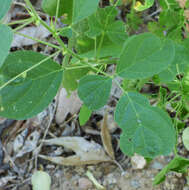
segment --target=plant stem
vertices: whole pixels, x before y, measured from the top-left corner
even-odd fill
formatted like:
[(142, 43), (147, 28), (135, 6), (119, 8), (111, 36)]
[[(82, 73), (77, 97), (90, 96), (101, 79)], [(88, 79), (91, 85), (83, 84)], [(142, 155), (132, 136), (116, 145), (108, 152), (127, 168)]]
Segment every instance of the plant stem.
[(17, 27), (18, 28), (13, 29), (13, 32), (17, 32), (15, 31), (19, 30), (23, 28), (29, 24), (33, 22), (33, 18), (29, 18), (31, 19), (28, 19), (28, 21), (24, 23), (24, 24)]
[(7, 24), (8, 26), (18, 24), (25, 23), (30, 20), (32, 19), (30, 18), (26, 19), (18, 20), (17, 21), (11, 22)]
[(45, 28), (51, 32), (53, 36), (57, 41), (63, 48), (66, 51), (71, 55), (80, 60), (83, 61), (83, 58), (78, 55), (68, 48), (67, 47), (61, 39), (55, 30), (54, 31), (51, 27), (50, 28), (46, 22), (45, 22), (40, 18), (35, 10), (32, 5), (30, 1), (29, 0), (25, 0), (26, 3), (30, 9), (32, 13), (35, 17), (37, 21), (41, 23)]
[(19, 32), (15, 32), (15, 34), (17, 34), (29, 39), (30, 39), (37, 42), (48, 46), (56, 49), (62, 50), (62, 48), (53, 44), (43, 41), (39, 39), (35, 38), (32, 37)]

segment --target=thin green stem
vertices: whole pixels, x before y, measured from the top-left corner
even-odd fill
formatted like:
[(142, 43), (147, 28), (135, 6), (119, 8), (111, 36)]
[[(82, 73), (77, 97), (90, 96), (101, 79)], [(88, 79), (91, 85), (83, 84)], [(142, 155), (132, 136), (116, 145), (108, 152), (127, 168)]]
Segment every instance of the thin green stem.
[(58, 16), (60, 4), (60, 0), (57, 1), (56, 13), (55, 18), (54, 27), (56, 30), (56, 27)]
[(111, 15), (115, 7), (118, 5), (119, 1), (120, 0), (117, 0), (115, 4), (113, 4), (112, 8), (108, 15), (107, 14), (105, 24), (104, 31), (102, 33), (101, 40), (100, 38), (100, 43), (98, 47), (97, 54), (97, 58), (98, 58), (100, 51), (101, 50), (104, 39), (106, 28), (107, 30), (109, 16)]
[(29, 36), (25, 34), (23, 34), (19, 32), (15, 32), (15, 34), (17, 34), (29, 39), (30, 39), (37, 42), (48, 46), (56, 49), (62, 50), (62, 48), (53, 44), (46, 42), (36, 38)]
[[(70, 54), (66, 54), (63, 60), (62, 65), (63, 66), (67, 66), (69, 62), (71, 55)], [(68, 42), (68, 48), (71, 49), (73, 48), (74, 42), (75, 41), (73, 37), (71, 37)]]
[(32, 19), (30, 18), (26, 19), (23, 19), (12, 22), (8, 23), (7, 25), (11, 26), (12, 25), (25, 23), (30, 20)]
[(61, 39), (56, 31), (57, 30), (54, 30), (45, 22), (40, 18), (35, 10), (32, 5), (30, 1), (29, 0), (25, 0), (26, 3), (30, 9), (33, 15), (36, 18), (37, 22), (41, 23), (45, 28), (51, 32), (53, 36), (57, 41), (63, 48), (63, 49), (74, 57), (82, 61), (83, 61), (83, 58), (78, 55), (72, 51), (72, 50), (67, 47)]
[(39, 62), (31, 67), (22, 72), (11, 79), (9, 80), (1, 86), (0, 85), (0, 90), (1, 90), (12, 82), (18, 78), (23, 76), (24, 75), (28, 72), (32, 70), (40, 65), (51, 58), (57, 55), (62, 51), (60, 50), (58, 51), (44, 59)]
[(23, 28), (29, 24), (30, 24), (34, 21), (33, 20), (31, 17), (29, 20), (28, 18), (28, 21), (14, 29), (13, 28), (13, 32), (15, 32)]

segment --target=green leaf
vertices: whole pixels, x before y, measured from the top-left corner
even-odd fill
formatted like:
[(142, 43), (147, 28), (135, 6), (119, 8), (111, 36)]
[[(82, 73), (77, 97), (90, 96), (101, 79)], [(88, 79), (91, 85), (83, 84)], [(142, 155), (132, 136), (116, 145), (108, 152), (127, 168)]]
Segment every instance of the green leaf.
[(151, 7), (152, 5), (153, 7), (154, 1), (155, 0), (145, 0), (144, 6), (140, 1), (137, 1), (135, 7), (134, 6), (135, 10), (139, 11), (143, 11)]
[(71, 28), (63, 27), (65, 28), (62, 28), (61, 32), (60, 30), (60, 35), (64, 37), (71, 38), (72, 36), (72, 32)]
[(186, 149), (189, 150), (189, 127), (185, 128), (187, 129), (184, 129), (182, 136), (183, 143)]
[[(96, 41), (97, 41), (97, 47), (95, 50), (95, 40), (85, 37), (78, 38), (77, 41), (77, 46), (76, 48), (80, 56), (84, 57), (93, 58), (91, 57), (96, 57), (97, 51), (98, 48), (100, 44), (100, 40), (101, 36), (99, 36)], [(107, 35), (105, 35), (104, 38), (101, 48), (102, 49), (98, 52), (98, 56), (99, 58), (103, 57), (112, 56), (110, 57), (115, 57), (119, 58), (120, 57), (120, 53), (122, 49), (123, 43), (117, 44), (111, 41)]]
[(81, 126), (85, 124), (89, 119), (91, 115), (92, 111), (85, 105), (83, 105), (80, 110), (79, 115), (79, 121)]
[(169, 164), (156, 175), (153, 183), (155, 185), (157, 185), (164, 181), (166, 177), (166, 174), (171, 171), (182, 173), (188, 172), (187, 171), (188, 166), (189, 168), (189, 160), (179, 156), (176, 156)]
[(98, 8), (97, 12), (90, 16), (88, 19), (89, 31), (88, 29), (87, 35), (92, 38), (93, 38), (100, 35), (103, 32), (105, 32), (108, 26), (115, 22), (116, 14), (117, 16), (118, 12), (115, 7), (109, 6), (108, 6), (104, 8)]
[(109, 7), (103, 8), (99, 8), (95, 14), (91, 15), (88, 19), (89, 29), (86, 34), (87, 34), (88, 37), (93, 38), (103, 34), (107, 34), (108, 38), (114, 43), (121, 44), (126, 40), (128, 36), (125, 30), (125, 26), (123, 22), (121, 21), (116, 21), (116, 17), (118, 13), (118, 12), (115, 7), (107, 6)]
[(11, 45), (12, 40), (13, 38), (13, 34), (11, 28), (5, 25), (1, 24), (0, 25), (0, 67), (2, 66), (7, 56), (8, 56)]
[(165, 0), (167, 1), (163, 0), (160, 0), (158, 1), (161, 7), (165, 10), (176, 9), (180, 8), (178, 2), (174, 0)]
[(12, 1), (13, 0), (0, 0), (0, 6), (1, 4), (0, 11), (0, 20), (3, 18), (8, 11), (11, 5)]
[(183, 46), (175, 43), (175, 55), (174, 59), (170, 65), (169, 64), (168, 68), (160, 73), (159, 72), (159, 77), (161, 82), (169, 82), (173, 80), (176, 76), (176, 75), (184, 72), (189, 64), (189, 53), (187, 49)]
[[(69, 24), (71, 23), (72, 19), (73, 4), (73, 0), (60, 0), (59, 8), (58, 13), (58, 17), (62, 16), (64, 14), (67, 16), (64, 16), (64, 23)], [(41, 5), (44, 12), (45, 12), (49, 15), (51, 16), (55, 16), (56, 14), (56, 12), (58, 0), (43, 0)]]
[(144, 33), (142, 34), (130, 37), (126, 42), (121, 54), (119, 63), (118, 63), (116, 71), (121, 77), (131, 79), (140, 79), (150, 77), (166, 69), (173, 60), (174, 59), (175, 51), (174, 45), (172, 41), (168, 40), (162, 40), (154, 35), (150, 33)]
[(117, 21), (113, 23), (107, 27), (106, 31), (107, 35), (111, 41), (117, 44), (121, 44), (119, 43), (123, 44), (123, 42), (125, 42), (128, 37), (128, 36), (125, 30), (125, 26), (123, 22), (121, 21)]
[[(66, 88), (67, 92), (76, 90), (78, 86), (78, 80), (80, 79), (88, 73), (89, 69), (87, 68), (82, 68), (84, 69), (80, 69), (66, 70), (64, 71), (63, 80), (63, 87)], [(72, 67), (75, 65), (71, 66), (73, 65), (70, 66)]]
[(75, 24), (91, 15), (95, 12), (96, 12), (99, 2), (99, 0), (92, 0), (94, 1), (88, 0), (74, 0), (73, 7), (73, 16), (72, 23)]
[(169, 154), (172, 150), (175, 144), (175, 131), (171, 121), (167, 114), (158, 108), (150, 106), (148, 99), (138, 93), (130, 93), (127, 95), (123, 95), (120, 99), (116, 107), (115, 116), (115, 120), (122, 130), (122, 133), (120, 141), (120, 148), (126, 155), (131, 156), (135, 153), (137, 153), (145, 157), (149, 158), (153, 158), (159, 155), (165, 155)]
[(13, 53), (10, 53), (5, 62), (3, 66), (0, 70), (0, 74), (3, 84), (19, 74), (23, 73), (21, 77), (18, 78), (0, 90), (0, 116), (13, 119), (24, 119), (32, 117), (44, 110), (53, 99), (57, 92), (62, 81), (62, 74), (61, 67), (55, 62), (50, 59), (42, 63), (38, 66), (31, 70), (26, 73), (24, 71), (31, 67), (36, 65), (47, 57), (44, 55), (31, 51), (17, 51)]
[(78, 94), (80, 98), (85, 104), (88, 108), (92, 110), (96, 110), (104, 106), (107, 102), (109, 97), (112, 84), (112, 80), (111, 78), (97, 75), (89, 75), (85, 76), (79, 81)]
[[(73, 26), (72, 27), (75, 34), (76, 41), (75, 48), (80, 56), (89, 57), (91, 58), (96, 56), (98, 53), (98, 58), (110, 56), (113, 57), (119, 57), (120, 55), (121, 50), (125, 40), (127, 39), (127, 33), (125, 32), (125, 28), (123, 23), (118, 21), (115, 21), (115, 17), (117, 14), (117, 10), (115, 11), (115, 9), (111, 7), (107, 7), (109, 8), (98, 9), (97, 13), (88, 18), (81, 21)], [(90, 36), (89, 33), (91, 31), (89, 26), (91, 20), (94, 24), (93, 19), (90, 20), (90, 18), (96, 18), (98, 17), (95, 15), (99, 15), (99, 20), (101, 17), (102, 21), (100, 20), (101, 26), (105, 21), (106, 19), (102, 16), (108, 16), (106, 15), (110, 8), (116, 13), (109, 14), (108, 20), (111, 20), (111, 26), (108, 23), (107, 28), (105, 34), (104, 31), (100, 29), (100, 34), (96, 36), (96, 31), (92, 31), (94, 32), (94, 36)], [(110, 28), (114, 31), (113, 32), (109, 32)], [(90, 25), (93, 26), (97, 24), (95, 24)], [(104, 28), (104, 23), (103, 26)]]

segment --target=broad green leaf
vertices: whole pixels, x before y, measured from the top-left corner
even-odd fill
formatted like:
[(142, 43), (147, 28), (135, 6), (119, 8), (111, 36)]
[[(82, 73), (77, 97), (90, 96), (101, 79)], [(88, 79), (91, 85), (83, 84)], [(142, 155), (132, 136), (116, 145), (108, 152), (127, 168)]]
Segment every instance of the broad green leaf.
[(150, 33), (144, 33), (142, 34), (130, 37), (126, 42), (123, 49), (121, 54), (119, 63), (118, 63), (116, 71), (121, 77), (129, 79), (138, 79), (147, 78), (152, 76), (155, 74), (159, 73), (167, 68), (172, 62), (174, 58), (175, 52), (175, 48), (173, 42), (169, 40), (162, 40), (154, 35)]
[(107, 35), (111, 41), (117, 44), (121, 44), (119, 43), (123, 44), (126, 40), (128, 37), (128, 36), (125, 30), (125, 26), (123, 22), (121, 21), (117, 21), (113, 23), (107, 27), (106, 31)]
[(0, 25), (0, 67), (2, 66), (4, 61), (5, 61), (6, 57), (8, 56), (12, 41), (13, 37), (13, 34), (11, 28), (8, 27), (8, 26), (1, 24)]
[(157, 185), (164, 181), (166, 177), (166, 174), (171, 171), (182, 173), (188, 172), (187, 171), (188, 166), (189, 168), (189, 160), (179, 156), (176, 156), (169, 164), (156, 175), (153, 183), (155, 185)]
[(73, 12), (72, 23), (75, 24), (91, 15), (95, 12), (96, 12), (99, 2), (99, 0), (92, 0), (94, 1), (88, 0), (73, 0)]
[(89, 119), (91, 115), (92, 111), (85, 105), (83, 105), (80, 110), (79, 115), (79, 121), (81, 126), (85, 124)]
[(62, 81), (62, 74), (61, 67), (55, 62), (50, 59), (40, 64), (36, 67), (26, 73), (25, 71), (31, 67), (36, 65), (47, 57), (39, 53), (31, 51), (17, 51), (13, 53), (10, 53), (5, 62), (0, 70), (1, 82), (1, 86), (6, 82), (21, 73), (23, 74), (18, 78), (0, 90), (0, 116), (13, 119), (24, 119), (32, 117), (44, 110), (53, 99), (57, 92)]
[(33, 174), (31, 179), (33, 190), (50, 190), (51, 188), (51, 178), (48, 173), (47, 173), (43, 171), (35, 171), (34, 174)]
[(80, 98), (88, 108), (92, 110), (96, 110), (104, 106), (107, 102), (109, 97), (112, 84), (112, 80), (111, 78), (98, 75), (88, 75), (86, 76), (85, 76), (79, 81), (78, 94)]
[[(60, 0), (59, 8), (58, 13), (58, 17), (59, 17), (63, 15), (64, 15), (64, 17), (63, 22), (67, 24), (70, 24), (72, 20), (73, 1), (74, 0)], [(45, 12), (49, 15), (51, 16), (55, 16), (56, 14), (56, 12), (58, 0), (43, 0), (41, 5), (44, 12)]]
[(137, 153), (145, 157), (149, 158), (153, 158), (159, 155), (165, 155), (169, 154), (172, 150), (175, 144), (175, 131), (171, 122), (170, 118), (161, 110), (159, 108), (150, 106), (148, 99), (138, 93), (130, 93), (127, 95), (123, 95), (120, 99), (116, 107), (115, 116), (115, 120), (122, 130), (122, 133), (120, 141), (120, 148), (126, 155), (131, 156), (135, 153)]
[(8, 11), (11, 5), (12, 1), (13, 0), (0, 0), (0, 6), (1, 4), (0, 9), (0, 20), (3, 18)]
[(117, 44), (111, 41), (107, 35), (105, 35), (104, 38), (100, 51), (97, 50), (100, 44), (100, 40), (101, 36), (100, 35), (97, 39), (97, 48), (95, 48), (95, 40), (87, 37), (82, 37), (77, 39), (77, 46), (76, 48), (80, 56), (84, 57), (93, 58), (91, 57), (96, 57), (97, 52), (98, 52), (98, 56), (99, 58), (103, 57), (112, 56), (110, 57), (115, 57), (119, 58), (120, 57), (120, 53), (122, 49), (123, 45), (123, 43)]
[(189, 65), (189, 53), (187, 49), (183, 46), (175, 43), (175, 55), (174, 59), (170, 65), (169, 64), (168, 68), (160, 73), (159, 74), (160, 81), (165, 82), (169, 82), (173, 80), (176, 76), (176, 75), (184, 72)]
[(109, 6), (108, 7), (102, 8), (98, 8), (97, 12), (92, 15), (88, 18), (88, 21), (89, 29), (87, 33), (88, 36), (93, 38), (99, 35), (103, 32), (105, 32), (108, 26), (115, 22), (115, 19), (118, 13), (118, 12), (115, 7)]
[(186, 149), (189, 150), (189, 127), (185, 128), (187, 129), (184, 129), (182, 136), (183, 143)]
[(143, 5), (140, 1), (136, 1), (135, 8), (134, 6), (135, 10), (139, 11), (143, 11), (151, 7), (152, 5), (153, 7), (154, 1), (155, 0), (145, 0), (145, 1)]
[[(66, 70), (64, 71), (63, 80), (63, 86), (67, 91), (67, 92), (76, 90), (78, 86), (78, 80), (80, 79), (88, 73), (89, 69), (87, 68), (82, 68), (84, 69), (80, 69)], [(74, 67), (74, 65), (69, 66), (72, 67)]]

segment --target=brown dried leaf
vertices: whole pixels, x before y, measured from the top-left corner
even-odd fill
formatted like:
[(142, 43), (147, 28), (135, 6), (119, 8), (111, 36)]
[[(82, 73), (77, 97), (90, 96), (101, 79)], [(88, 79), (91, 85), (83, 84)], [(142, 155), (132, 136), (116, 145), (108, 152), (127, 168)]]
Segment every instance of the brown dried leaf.
[(40, 155), (40, 157), (53, 162), (57, 164), (66, 165), (77, 165), (94, 164), (101, 163), (99, 162), (111, 161), (111, 160), (105, 153), (102, 147), (98, 144), (92, 141), (90, 142), (86, 140), (82, 137), (59, 137), (61, 138), (57, 138), (46, 140), (44, 142), (45, 144), (50, 145), (58, 145), (63, 146), (68, 149), (70, 149), (75, 152), (76, 155), (67, 157), (51, 157), (43, 155)]
[(65, 89), (63, 88), (62, 88), (59, 95), (58, 100), (57, 110), (56, 112), (55, 119), (57, 124), (60, 124), (64, 122), (68, 113), (74, 114), (78, 112), (82, 104), (82, 103), (78, 96), (76, 91), (72, 92), (72, 93), (68, 98), (68, 95)]
[(103, 144), (105, 150), (112, 159), (115, 160), (114, 150), (113, 149), (112, 145), (111, 136), (109, 131), (108, 124), (107, 120), (108, 114), (106, 113), (103, 120), (101, 127), (101, 137)]
[(187, 20), (189, 20), (189, 10), (188, 9), (184, 11), (184, 15)]
[(182, 8), (185, 8), (185, 5), (187, 0), (175, 0), (180, 4), (178, 5)]

